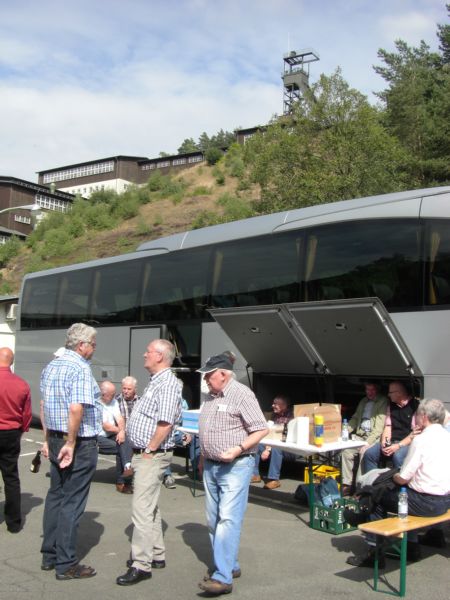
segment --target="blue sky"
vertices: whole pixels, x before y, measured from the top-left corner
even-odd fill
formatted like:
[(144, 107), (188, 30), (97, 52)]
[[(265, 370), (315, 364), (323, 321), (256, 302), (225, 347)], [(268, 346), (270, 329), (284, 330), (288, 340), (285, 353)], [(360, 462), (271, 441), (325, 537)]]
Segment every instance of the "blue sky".
[(311, 65), (311, 81), (315, 81), (321, 73), (330, 74), (340, 65), (344, 79), (375, 102), (373, 92), (384, 88), (384, 82), (373, 70), (379, 48), (394, 50), (394, 40), (401, 39), (416, 46), (423, 38), (432, 48), (437, 49), (436, 23), (448, 23), (444, 0), (79, 0), (72, 2), (65, 0), (0, 0), (0, 174), (36, 181), (35, 171), (119, 154), (154, 157), (162, 150), (174, 154), (185, 137), (197, 139), (204, 130), (211, 136), (221, 128), (228, 130), (265, 123), (275, 114), (282, 112), (282, 58), (287, 51), (314, 48), (321, 60)]

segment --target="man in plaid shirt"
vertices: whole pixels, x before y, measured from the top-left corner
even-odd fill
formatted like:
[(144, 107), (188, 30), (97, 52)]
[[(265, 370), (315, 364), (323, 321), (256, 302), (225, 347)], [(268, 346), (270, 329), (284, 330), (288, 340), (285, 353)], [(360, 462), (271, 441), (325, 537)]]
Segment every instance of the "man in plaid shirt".
[(259, 442), (268, 432), (266, 421), (255, 396), (251, 390), (234, 379), (232, 370), (233, 366), (229, 356), (224, 354), (211, 357), (199, 371), (204, 377), (209, 389), (209, 394), (205, 395), (199, 419), (199, 435), (201, 455), (203, 463), (203, 479), (206, 497), (206, 514), (215, 565), (198, 586), (213, 596), (232, 592), (232, 580), (241, 574), (238, 558), (241, 527), (247, 505), (250, 480), (253, 472), (255, 460), (254, 456)]
[(96, 329), (82, 323), (76, 323), (67, 330), (64, 354), (52, 360), (42, 372), (40, 385), (44, 426), (47, 444), (43, 450), (50, 460), (50, 487), (46, 497), (43, 524), (42, 561), (41, 570), (48, 571), (55, 569), (57, 580), (80, 579), (96, 575), (95, 569), (78, 563), (76, 556), (76, 537), (78, 525), (85, 508), (92, 478), (96, 469), (98, 453), (97, 434), (101, 426), (100, 390), (92, 374), (89, 362), (96, 348)]
[(151, 341), (144, 355), (144, 366), (151, 374), (150, 380), (140, 399), (136, 402), (127, 424), (127, 434), (134, 453), (132, 465), (135, 473), (132, 509), (133, 533), (131, 547), (131, 558), (127, 561), (128, 571), (116, 579), (116, 584), (123, 586), (132, 585), (152, 577), (152, 569), (165, 567), (165, 549), (162, 528), (161, 515), (158, 504), (161, 486), (165, 469), (170, 464), (174, 445), (174, 426), (180, 421), (181, 411), (181, 390), (180, 383), (170, 369), (175, 356), (175, 348), (169, 341), (162, 339)]

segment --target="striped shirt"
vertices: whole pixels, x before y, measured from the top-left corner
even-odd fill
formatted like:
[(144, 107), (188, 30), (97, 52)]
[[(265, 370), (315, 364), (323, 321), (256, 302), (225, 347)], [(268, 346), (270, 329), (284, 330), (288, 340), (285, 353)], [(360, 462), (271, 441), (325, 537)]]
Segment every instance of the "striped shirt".
[[(127, 435), (133, 448), (140, 449), (147, 447), (156, 430), (158, 422), (164, 422), (176, 425), (181, 419), (181, 386), (180, 382), (169, 368), (154, 374), (151, 378), (140, 399), (136, 401), (127, 424)], [(166, 450), (172, 448), (175, 444), (173, 438), (175, 433), (173, 428), (161, 445), (161, 449)]]
[[(199, 420), (199, 435), (201, 452), (205, 458), (212, 460), (220, 460), (220, 456), (223, 452), (244, 442), (250, 433), (267, 429), (267, 424), (254, 393), (247, 387), (232, 379), (220, 394), (211, 394), (205, 395), (205, 400), (202, 405)], [(256, 448), (251, 448), (245, 453), (253, 453)]]
[(137, 394), (130, 400), (125, 399), (122, 393), (115, 395), (115, 399), (118, 403), (122, 417), (127, 421), (130, 416), (132, 411), (135, 404), (139, 398)]
[(51, 361), (43, 371), (41, 376), (40, 389), (44, 405), (44, 422), (47, 429), (64, 432), (68, 432), (69, 408), (71, 404), (83, 404), (83, 414), (77, 436), (88, 437), (95, 436), (101, 427), (102, 419), (102, 405), (100, 399), (100, 390), (92, 374), (89, 362), (77, 353), (71, 350), (66, 350), (64, 355)]

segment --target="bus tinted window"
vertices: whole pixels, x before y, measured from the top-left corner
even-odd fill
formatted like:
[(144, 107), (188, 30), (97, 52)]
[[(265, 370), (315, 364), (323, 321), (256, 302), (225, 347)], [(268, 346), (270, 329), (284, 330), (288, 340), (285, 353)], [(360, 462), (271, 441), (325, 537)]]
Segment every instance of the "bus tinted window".
[(420, 249), (421, 245), (420, 228), (418, 222), (378, 220), (374, 221), (348, 222), (308, 230), (307, 251), (304, 280), (305, 300), (325, 300), (376, 296), (380, 298), (388, 309), (420, 306), (422, 297)]
[(24, 288), (21, 309), (21, 329), (48, 327), (55, 324), (55, 314), (59, 277), (54, 275), (50, 276), (33, 278), (28, 280)]
[(82, 269), (69, 271), (61, 275), (61, 282), (57, 307), (57, 324), (63, 326), (69, 326), (73, 323), (82, 321), (84, 322), (88, 321), (90, 316), (89, 304), (89, 298), (91, 291), (91, 286), (93, 269)]
[(209, 249), (202, 248), (193, 250), (184, 250), (152, 257), (146, 261), (143, 271), (143, 289), (141, 305), (141, 322), (151, 321), (162, 322), (173, 320), (192, 319), (204, 317), (204, 311), (209, 257), (211, 253)]
[(211, 284), (212, 292), (211, 304), (215, 307), (261, 305), (298, 301), (299, 258), (301, 251), (301, 238), (298, 232), (289, 232), (230, 243), (222, 245), (215, 250)]
[(426, 273), (426, 304), (431, 306), (447, 304), (450, 304), (450, 228), (447, 220), (435, 220), (428, 223), (425, 247)]
[(133, 323), (137, 321), (138, 315), (138, 303), (140, 299), (140, 290), (142, 283), (142, 260), (133, 260), (106, 265), (95, 270), (93, 288), (91, 312), (91, 319), (101, 324), (116, 323)]

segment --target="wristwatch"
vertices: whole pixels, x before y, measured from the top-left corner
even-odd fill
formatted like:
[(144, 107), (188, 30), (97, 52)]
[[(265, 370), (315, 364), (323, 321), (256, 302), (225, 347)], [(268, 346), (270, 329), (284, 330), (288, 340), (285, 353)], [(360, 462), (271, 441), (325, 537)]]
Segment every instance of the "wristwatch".
[(146, 447), (144, 450), (144, 454), (150, 455), (155, 453), (155, 451), (150, 449), (151, 448)]

